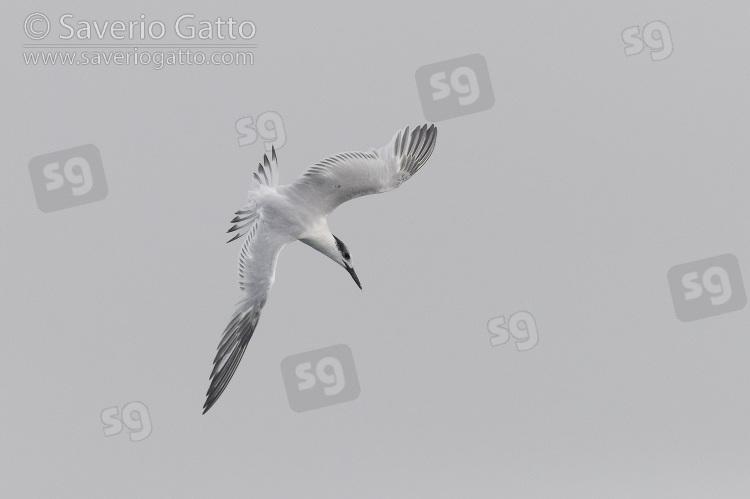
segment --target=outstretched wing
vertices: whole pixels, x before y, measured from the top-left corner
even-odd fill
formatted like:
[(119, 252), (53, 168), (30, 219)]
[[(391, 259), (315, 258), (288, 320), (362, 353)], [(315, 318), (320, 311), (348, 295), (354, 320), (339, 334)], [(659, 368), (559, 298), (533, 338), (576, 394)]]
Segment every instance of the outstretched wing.
[(224, 391), (235, 372), (258, 323), (261, 310), (265, 304), (270, 289), (274, 280), (276, 264), (280, 251), (290, 241), (282, 235), (274, 232), (263, 223), (262, 214), (259, 214), (258, 219), (254, 222), (253, 229), (248, 235), (241, 249), (239, 260), (239, 269), (240, 285), (243, 295), (237, 306), (233, 317), (225, 329), (217, 350), (210, 378), (211, 382), (208, 390), (203, 413), (209, 410)]
[(428, 160), (435, 146), (438, 129), (433, 125), (426, 125), (417, 126), (412, 132), (408, 127), (398, 132), (388, 144), (380, 149), (367, 152), (350, 152), (338, 154), (322, 161), (309, 168), (298, 180), (288, 186), (281, 187), (287, 195), (304, 199), (309, 207), (317, 207), (321, 215), (327, 215), (342, 203), (361, 196), (389, 191), (397, 187), (417, 172)]

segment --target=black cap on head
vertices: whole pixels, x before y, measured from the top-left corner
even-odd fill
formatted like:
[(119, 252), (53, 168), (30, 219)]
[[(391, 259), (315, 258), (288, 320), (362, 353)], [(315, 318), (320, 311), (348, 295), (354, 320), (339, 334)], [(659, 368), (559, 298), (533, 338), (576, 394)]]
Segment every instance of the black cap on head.
[(332, 236), (334, 237), (336, 244), (337, 248), (340, 253), (345, 260), (349, 260), (350, 258), (350, 254), (343, 242), (334, 235)]

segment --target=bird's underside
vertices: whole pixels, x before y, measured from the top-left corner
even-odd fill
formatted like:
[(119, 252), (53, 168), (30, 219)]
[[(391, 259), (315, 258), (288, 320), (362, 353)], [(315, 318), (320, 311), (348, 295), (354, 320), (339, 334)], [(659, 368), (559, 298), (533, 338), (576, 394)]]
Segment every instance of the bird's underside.
[(251, 181), (247, 204), (237, 211), (229, 232), (237, 232), (229, 242), (244, 237), (239, 257), (239, 275), (242, 294), (232, 318), (224, 331), (215, 357), (203, 413), (208, 411), (223, 392), (231, 379), (254, 332), (274, 279), (276, 263), (280, 252), (286, 244), (299, 240), (320, 251), (346, 269), (360, 286), (359, 280), (354, 272), (349, 253), (344, 244), (329, 232), (326, 218), (340, 204), (360, 196), (392, 190), (412, 176), (426, 163), (435, 146), (437, 130), (433, 125), (421, 125), (410, 131), (409, 126), (398, 132), (386, 146), (366, 152), (351, 152), (338, 154), (313, 165), (298, 179), (291, 184), (279, 186), (276, 152), (272, 150), (270, 159), (266, 156)]

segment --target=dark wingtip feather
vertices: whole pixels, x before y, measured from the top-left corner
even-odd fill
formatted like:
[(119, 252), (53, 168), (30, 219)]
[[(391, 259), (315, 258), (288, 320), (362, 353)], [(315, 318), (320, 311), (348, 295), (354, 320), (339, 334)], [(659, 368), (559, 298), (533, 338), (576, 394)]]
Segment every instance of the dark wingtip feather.
[(252, 223), (252, 221), (241, 225), (237, 224), (233, 225), (230, 229), (228, 229), (227, 233), (233, 232), (241, 229)]
[(266, 167), (270, 172), (270, 165), (269, 165), (267, 156), (264, 155), (264, 157), (265, 169), (263, 165), (259, 164), (259, 170), (258, 168), (259, 173), (261, 173), (265, 179), (265, 183), (266, 185), (270, 185), (269, 177), (268, 176), (266, 172)]
[(238, 232), (234, 237), (227, 241), (227, 243), (230, 243), (243, 236), (245, 234)]

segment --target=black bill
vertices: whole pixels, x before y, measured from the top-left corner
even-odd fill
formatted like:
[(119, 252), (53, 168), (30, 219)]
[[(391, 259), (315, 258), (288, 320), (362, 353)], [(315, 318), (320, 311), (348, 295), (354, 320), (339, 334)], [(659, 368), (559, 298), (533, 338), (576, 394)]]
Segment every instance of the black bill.
[(357, 275), (356, 274), (353, 268), (347, 265), (345, 267), (346, 269), (352, 277), (359, 288), (362, 289), (362, 287)]

